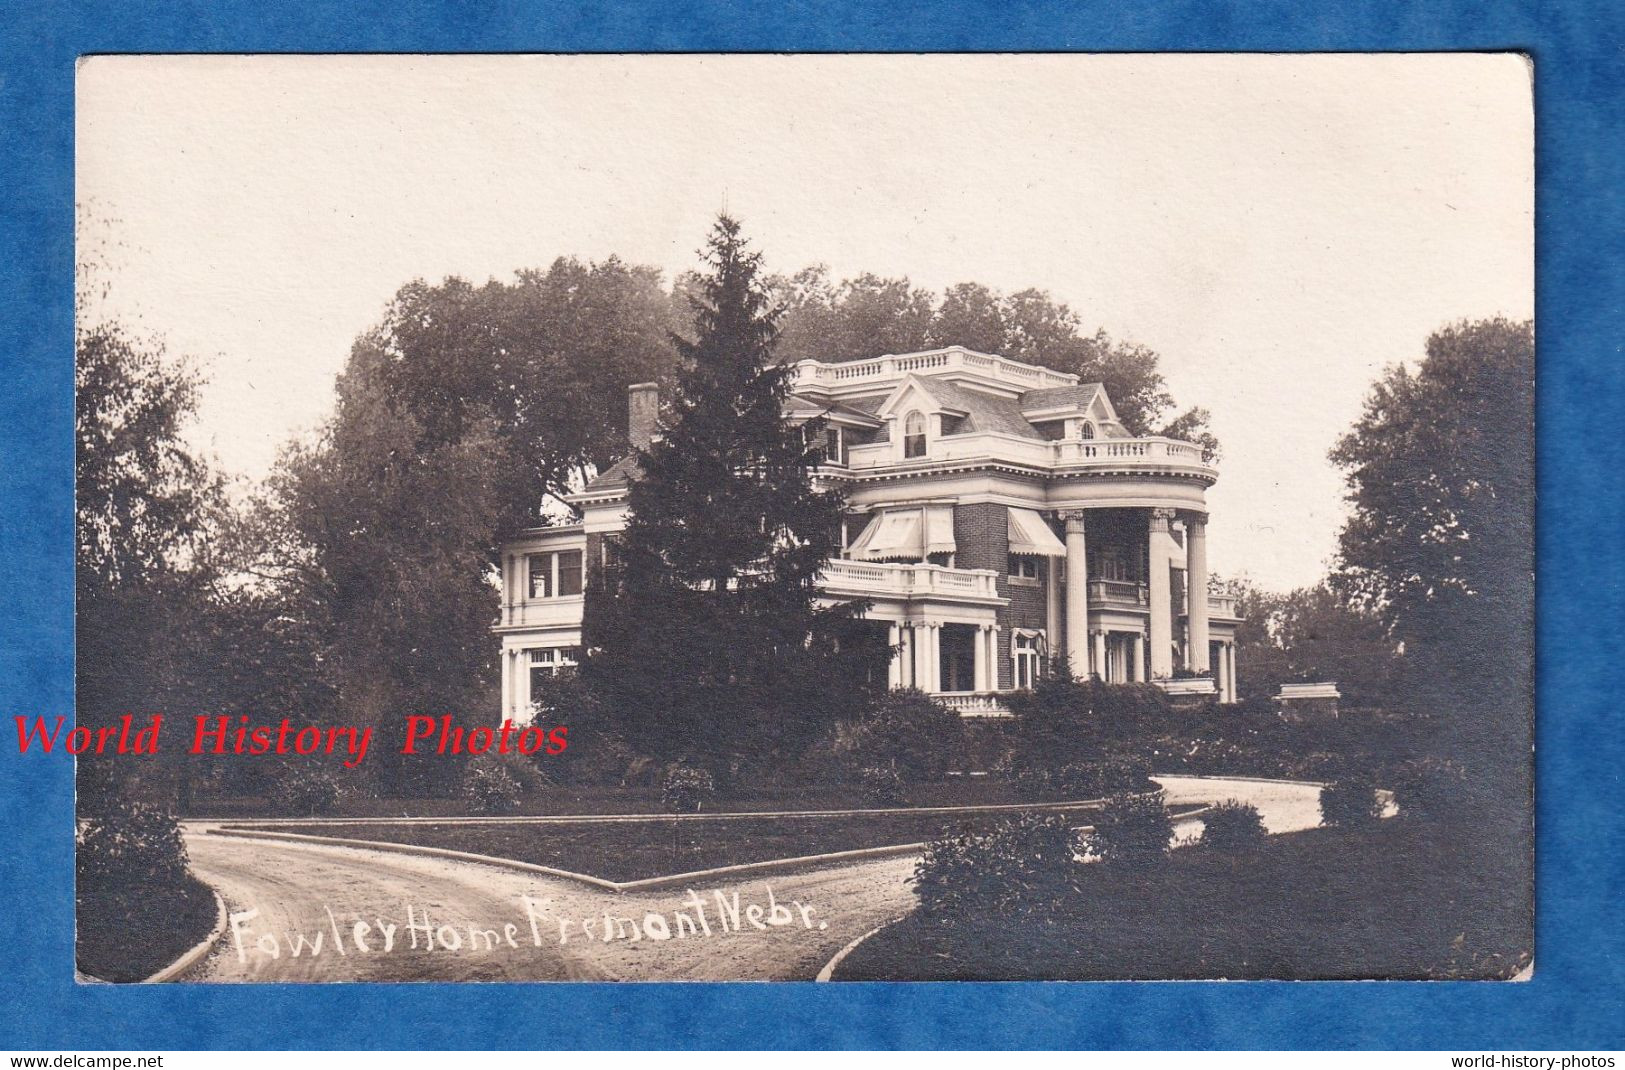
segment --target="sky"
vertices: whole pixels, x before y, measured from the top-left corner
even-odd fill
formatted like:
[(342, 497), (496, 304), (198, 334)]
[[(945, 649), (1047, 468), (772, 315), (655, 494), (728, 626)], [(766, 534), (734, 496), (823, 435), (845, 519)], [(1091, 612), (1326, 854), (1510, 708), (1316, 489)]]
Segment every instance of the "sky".
[(1515, 55), (1364, 56), (889, 56), (91, 57), (78, 74), (77, 197), (92, 221), (79, 239), (102, 250), (109, 293), (96, 314), (130, 320), (201, 363), (209, 377), (192, 437), (231, 474), (263, 479), (283, 444), (322, 425), (353, 338), (377, 322), (393, 293), (413, 278), (505, 278), (563, 255), (651, 264), (671, 275), (697, 266), (696, 252), (720, 207), (739, 218), (772, 272), (825, 263), (837, 279), (869, 270), (936, 290), (966, 280), (1008, 291), (1039, 287), (1073, 307), (1085, 325), (1154, 348), (1179, 406), (1206, 406), (1224, 450), (1219, 482), (1208, 493), (1211, 568), (1281, 590), (1314, 583), (1325, 573), (1345, 511), (1342, 477), (1325, 458), (1385, 365), (1419, 360), (1427, 335), (1455, 319), (1533, 315), (1533, 123), (1529, 68)]

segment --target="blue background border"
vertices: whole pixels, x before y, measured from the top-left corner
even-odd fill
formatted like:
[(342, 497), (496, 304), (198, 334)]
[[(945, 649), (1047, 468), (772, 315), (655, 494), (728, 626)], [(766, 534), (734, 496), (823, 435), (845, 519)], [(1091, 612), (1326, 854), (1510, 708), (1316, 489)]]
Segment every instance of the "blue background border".
[(769, 13), (742, 2), (675, 0), (600, 8), (597, 4), (369, 2), (70, 3), (0, 1), (0, 536), (5, 618), (0, 625), (0, 714), (68, 711), (71, 703), (73, 69), (77, 55), (96, 52), (505, 51), (1406, 50), (1520, 49), (1535, 60), (1537, 110), (1540, 525), (1539, 912), (1536, 977), (1530, 984), (1332, 984), (684, 985), (153, 987), (74, 986), (71, 971), (71, 781), (68, 763), (0, 754), (0, 1048), (529, 1048), (590, 1046), (1263, 1047), (1592, 1048), (1625, 1046), (1620, 979), (1625, 957), (1620, 781), (1622, 731), (1608, 686), (1620, 639), (1620, 315), (1622, 291), (1621, 6), (1617, 2), (1241, 3), (797, 3)]

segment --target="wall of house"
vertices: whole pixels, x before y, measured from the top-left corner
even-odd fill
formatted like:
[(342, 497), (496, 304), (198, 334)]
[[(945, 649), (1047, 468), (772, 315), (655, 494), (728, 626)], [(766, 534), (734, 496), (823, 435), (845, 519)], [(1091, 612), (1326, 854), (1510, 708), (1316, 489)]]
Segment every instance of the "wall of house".
[(1004, 505), (993, 503), (957, 504), (954, 509), (955, 567), (970, 569), (990, 569), (997, 573), (996, 587), (999, 595), (1010, 600), (1010, 605), (998, 612), (998, 687), (1006, 689), (1013, 687), (1012, 628), (1045, 629), (1047, 616), (1043, 570), (1051, 565), (1047, 560), (1041, 562), (1038, 581), (1033, 584), (1013, 582), (1009, 574), (1008, 512)]

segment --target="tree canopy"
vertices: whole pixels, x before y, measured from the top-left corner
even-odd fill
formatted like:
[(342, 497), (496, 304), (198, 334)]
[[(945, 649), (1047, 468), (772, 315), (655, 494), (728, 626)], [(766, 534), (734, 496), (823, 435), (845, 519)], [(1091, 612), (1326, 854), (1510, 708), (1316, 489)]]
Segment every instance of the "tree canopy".
[[(1453, 324), (1431, 335), (1417, 369), (1391, 366), (1372, 388), (1360, 420), (1337, 444), (1330, 457), (1345, 473), (1352, 512), (1339, 537), (1340, 558), (1332, 581), (1350, 600), (1377, 613), (1392, 638), (1403, 646), (1404, 690), (1411, 705), (1443, 714), (1450, 747), (1487, 784), (1485, 798), (1510, 802), (1525, 797), (1515, 785), (1528, 783), (1533, 702), (1534, 570), (1534, 340), (1532, 323), (1494, 319)], [(1507, 817), (1522, 823), (1527, 813)]]

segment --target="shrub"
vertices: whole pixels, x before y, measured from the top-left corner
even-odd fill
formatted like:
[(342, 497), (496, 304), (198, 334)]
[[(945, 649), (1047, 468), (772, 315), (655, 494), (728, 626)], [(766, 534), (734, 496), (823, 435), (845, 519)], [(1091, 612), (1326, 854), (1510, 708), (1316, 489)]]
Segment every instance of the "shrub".
[(895, 767), (887, 765), (864, 767), (859, 774), (859, 782), (863, 798), (867, 803), (883, 806), (894, 806), (902, 804), (905, 800), (905, 793), (902, 779)]
[(670, 813), (699, 812), (705, 800), (715, 794), (716, 786), (715, 779), (709, 770), (697, 767), (679, 764), (668, 770), (662, 786), (662, 802), (665, 809)]
[(1101, 798), (1116, 793), (1155, 790), (1154, 784), (1150, 781), (1151, 763), (1149, 759), (1129, 756), (1117, 756), (1096, 761), (1069, 763), (1049, 772), (1044, 779), (1046, 787), (1071, 799), (1088, 799)]
[(465, 770), (461, 785), (461, 794), (472, 812), (482, 814), (507, 814), (518, 810), (523, 789), (519, 777), (508, 768), (508, 764), (491, 755), (484, 755), (470, 761)]
[(1053, 914), (1063, 909), (1074, 892), (1077, 867), (1076, 835), (1069, 821), (1062, 816), (1026, 813), (1007, 819), (985, 832), (963, 832), (929, 841), (910, 881), (914, 886), (924, 916), (945, 925), (972, 922), (990, 915)]
[(81, 970), (109, 981), (136, 981), (152, 973), (207, 933), (216, 915), (212, 892), (188, 872), (187, 851), (175, 816), (151, 805), (110, 797), (96, 800), (100, 811), (79, 824), (75, 838), (76, 960)]
[(1320, 809), (1323, 825), (1339, 827), (1359, 827), (1373, 824), (1380, 820), (1383, 807), (1373, 782), (1364, 776), (1344, 776), (1325, 785), (1320, 793)]
[(1126, 745), (1144, 753), (1148, 742), (1171, 727), (1171, 707), (1165, 693), (1151, 684), (1107, 684), (1094, 680), (1083, 683), (1062, 669), (1040, 678), (1033, 690), (1013, 693), (1007, 701), (1013, 715), (1011, 738), (1019, 762), (1029, 765), (1055, 767), (1076, 762), (1097, 760), (1103, 752)]
[(869, 767), (890, 766), (902, 780), (915, 781), (938, 779), (951, 769), (962, 767), (965, 759), (964, 723), (959, 715), (917, 689), (884, 691), (860, 718), (840, 726), (830, 746), (851, 767), (861, 772)]
[(1167, 811), (1165, 793), (1159, 790), (1154, 792), (1121, 792), (1109, 797), (1086, 840), (1089, 851), (1107, 864), (1144, 864), (1164, 859), (1168, 853), (1173, 832), (1172, 823)]
[(1262, 847), (1267, 841), (1267, 832), (1256, 807), (1234, 800), (1227, 800), (1217, 804), (1203, 816), (1204, 828), (1199, 843), (1202, 847), (1229, 852), (1246, 852)]
[(337, 778), (329, 771), (306, 762), (292, 762), (285, 766), (272, 785), (271, 800), (280, 811), (299, 816), (318, 816), (334, 813), (344, 793)]
[(1465, 770), (1461, 765), (1448, 759), (1434, 758), (1420, 758), (1402, 763), (1391, 772), (1391, 781), (1400, 815), (1407, 818), (1418, 817), (1433, 820), (1458, 817), (1470, 807), (1471, 795)]
[(143, 886), (176, 885), (187, 876), (188, 855), (176, 817), (156, 807), (138, 802), (111, 802), (107, 810), (83, 822), (76, 837), (76, 879), (81, 896), (87, 889), (139, 889)]

